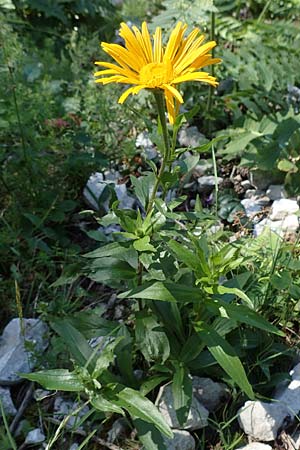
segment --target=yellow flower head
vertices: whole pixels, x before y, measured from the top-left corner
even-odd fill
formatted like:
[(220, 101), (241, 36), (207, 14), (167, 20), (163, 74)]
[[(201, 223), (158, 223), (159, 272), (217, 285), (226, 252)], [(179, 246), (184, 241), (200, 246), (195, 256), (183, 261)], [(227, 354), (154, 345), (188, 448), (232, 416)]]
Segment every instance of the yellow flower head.
[(184, 37), (187, 25), (179, 21), (172, 31), (167, 45), (163, 48), (161, 28), (157, 27), (153, 37), (153, 44), (146, 24), (144, 21), (141, 31), (134, 25), (131, 30), (126, 24), (122, 22), (119, 34), (124, 39), (125, 47), (119, 45), (102, 42), (101, 46), (119, 65), (106, 62), (96, 62), (94, 63), (107, 69), (94, 73), (96, 77), (102, 77), (94, 81), (105, 84), (116, 82), (131, 85), (121, 96), (118, 102), (123, 103), (130, 94), (136, 94), (142, 89), (163, 90), (165, 98), (170, 122), (173, 125), (179, 106), (184, 101), (176, 85), (186, 81), (200, 81), (214, 86), (218, 85), (216, 78), (203, 71), (198, 71), (203, 67), (220, 62), (220, 59), (214, 58), (208, 53), (216, 44), (215, 40), (203, 44), (205, 36), (199, 34), (199, 29), (195, 28), (188, 36)]

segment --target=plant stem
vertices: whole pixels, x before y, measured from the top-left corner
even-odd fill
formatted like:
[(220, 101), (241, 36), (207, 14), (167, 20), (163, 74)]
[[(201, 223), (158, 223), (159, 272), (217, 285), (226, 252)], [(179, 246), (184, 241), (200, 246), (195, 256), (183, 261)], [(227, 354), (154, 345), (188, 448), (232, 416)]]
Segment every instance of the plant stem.
[(257, 24), (259, 24), (263, 19), (271, 3), (271, 0), (268, 0), (265, 5), (259, 16), (257, 20)]
[(170, 149), (169, 138), (166, 119), (165, 112), (166, 111), (165, 107), (165, 103), (164, 96), (162, 91), (156, 91), (158, 92), (154, 92), (155, 99), (156, 101), (159, 118), (162, 130), (164, 142), (165, 149), (163, 157), (163, 159), (169, 160), (170, 156)]
[(166, 166), (169, 162), (170, 158), (170, 147), (169, 138), (165, 113), (165, 103), (163, 93), (159, 91), (153, 93), (154, 94), (157, 106), (159, 120), (161, 125), (163, 137), (164, 145), (164, 152), (159, 172), (156, 179), (149, 201), (146, 213), (147, 215), (151, 212), (153, 208), (153, 204), (161, 181), (162, 176), (165, 170)]

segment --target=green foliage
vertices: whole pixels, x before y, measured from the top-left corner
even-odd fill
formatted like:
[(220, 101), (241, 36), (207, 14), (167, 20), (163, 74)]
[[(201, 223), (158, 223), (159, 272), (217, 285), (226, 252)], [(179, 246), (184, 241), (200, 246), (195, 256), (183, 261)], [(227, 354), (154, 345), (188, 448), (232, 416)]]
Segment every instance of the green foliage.
[[(297, 0), (288, 3), (232, 0), (200, 1), (125, 2), (117, 7), (107, 0), (45, 2), (15, 0), (1, 17), (0, 142), (3, 149), (0, 159), (1, 223), (0, 242), (3, 324), (17, 308), (7, 298), (21, 298), (25, 316), (36, 310), (51, 326), (50, 348), (40, 370), (22, 376), (49, 389), (69, 392), (88, 402), (97, 420), (108, 421), (118, 415), (129, 417), (146, 449), (165, 449), (163, 435), (171, 437), (171, 431), (154, 405), (159, 387), (170, 382), (178, 421), (182, 426), (186, 422), (192, 399), (191, 376), (207, 376), (223, 381), (230, 387), (234, 409), (245, 399), (259, 395), (270, 396), (276, 382), (284, 380), (294, 353), (283, 340), (285, 330), (297, 330), (300, 306), (299, 243), (284, 243), (275, 234), (267, 232), (256, 239), (246, 236), (228, 244), (229, 231), (216, 231), (217, 217), (237, 228), (237, 216), (245, 226), (239, 197), (229, 189), (217, 193), (215, 211), (203, 209), (197, 196), (194, 209), (187, 209), (188, 199), (182, 196), (168, 201), (172, 190), (181, 194), (196, 165), (216, 147), (219, 160), (275, 172), (284, 177), (287, 190), (299, 195), (299, 115), (295, 104), (287, 98), (287, 85), (300, 86), (299, 32), (293, 16), (300, 8)], [(120, 20), (148, 20), (155, 11), (151, 27), (159, 25), (168, 31), (178, 19), (214, 32), (210, 20), (214, 15), (218, 52), (224, 61), (216, 70), (221, 83), (210, 104), (206, 99), (207, 87), (183, 86), (188, 112), (179, 115), (171, 136), (171, 165), (162, 175), (153, 161), (134, 162), (136, 151), (133, 139), (145, 125), (162, 155), (165, 151), (160, 126), (156, 133), (152, 121), (155, 114), (143, 118), (144, 110), (153, 107), (147, 92), (120, 107), (117, 103), (120, 86), (96, 86), (91, 77), (94, 59), (101, 59), (99, 40), (113, 40)], [(82, 192), (89, 174), (109, 167), (119, 170), (139, 203), (138, 210), (122, 210), (108, 186), (110, 211), (83, 215)], [(176, 147), (178, 129), (186, 120), (204, 128), (212, 140), (192, 151)], [(215, 427), (224, 446), (230, 448), (241, 439), (230, 434), (234, 410), (228, 420), (224, 411)], [(126, 308), (121, 320), (114, 320), (100, 303), (115, 291), (122, 306)], [(1, 449), (16, 445), (4, 421)], [(107, 238), (94, 227), (118, 225), (121, 229)]]

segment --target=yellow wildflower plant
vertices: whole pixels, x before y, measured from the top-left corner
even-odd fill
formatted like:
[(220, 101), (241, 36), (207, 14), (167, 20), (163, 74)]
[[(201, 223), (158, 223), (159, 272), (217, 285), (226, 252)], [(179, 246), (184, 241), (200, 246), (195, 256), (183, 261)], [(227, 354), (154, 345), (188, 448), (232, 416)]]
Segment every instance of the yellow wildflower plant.
[(118, 101), (121, 105), (130, 94), (136, 94), (143, 89), (158, 90), (163, 91), (170, 123), (174, 123), (179, 108), (179, 104), (183, 104), (183, 99), (177, 87), (180, 83), (188, 81), (199, 81), (214, 86), (218, 84), (215, 77), (204, 71), (199, 71), (202, 67), (217, 63), (222, 60), (213, 57), (209, 52), (217, 45), (214, 40), (203, 44), (205, 38), (196, 27), (186, 38), (184, 35), (188, 26), (179, 21), (172, 31), (166, 46), (162, 46), (162, 35), (161, 28), (157, 27), (153, 37), (153, 45), (146, 22), (142, 23), (141, 31), (134, 25), (131, 30), (125, 23), (121, 24), (119, 35), (124, 39), (125, 46), (101, 42), (102, 49), (116, 61), (118, 65), (108, 62), (98, 61), (94, 64), (107, 68), (95, 73), (97, 83), (107, 84), (116, 82), (131, 85), (121, 96)]

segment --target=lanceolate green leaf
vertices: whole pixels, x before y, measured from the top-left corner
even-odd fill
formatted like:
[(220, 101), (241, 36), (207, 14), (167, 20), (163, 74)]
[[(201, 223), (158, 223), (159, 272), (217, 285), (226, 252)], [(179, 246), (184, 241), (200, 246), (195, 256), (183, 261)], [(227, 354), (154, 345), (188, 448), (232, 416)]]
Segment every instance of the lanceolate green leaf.
[(181, 364), (176, 364), (176, 368), (175, 373), (173, 378), (172, 389), (173, 396), (174, 402), (174, 406), (179, 423), (182, 427), (186, 422), (191, 405), (192, 401), (192, 381), (190, 376), (186, 368)]
[(94, 408), (100, 411), (104, 412), (108, 412), (117, 413), (123, 415), (124, 415), (124, 412), (121, 407), (117, 406), (115, 403), (108, 400), (101, 395), (96, 395), (91, 398), (91, 403)]
[(230, 344), (223, 338), (211, 327), (203, 322), (195, 323), (195, 329), (205, 344), (212, 355), (223, 369), (242, 390), (247, 394), (249, 398), (254, 399), (254, 394), (252, 388), (249, 382), (242, 364), (240, 360), (236, 355), (234, 350)]
[(229, 318), (239, 322), (248, 324), (249, 325), (263, 330), (269, 332), (276, 334), (280, 336), (284, 336), (284, 333), (279, 330), (260, 315), (253, 310), (245, 306), (241, 305), (237, 305), (229, 304), (225, 302), (218, 300), (214, 301), (209, 299), (206, 303), (207, 307), (214, 312), (219, 312), (221, 316), (225, 313)]
[(66, 320), (57, 319), (50, 324), (53, 328), (61, 337), (67, 345), (72, 355), (75, 359), (78, 364), (84, 367), (91, 358), (93, 353), (93, 349), (91, 348), (84, 336)]
[(205, 291), (211, 294), (222, 294), (220, 295), (228, 294), (232, 294), (240, 298), (248, 305), (252, 308), (254, 307), (254, 306), (251, 300), (244, 292), (237, 288), (233, 288), (224, 286), (222, 285), (217, 285), (219, 286), (205, 287), (204, 288)]
[(170, 282), (154, 282), (156, 283), (145, 284), (137, 288), (127, 291), (118, 295), (119, 298), (137, 298), (155, 300), (171, 302), (179, 302), (184, 303), (193, 302), (200, 303), (203, 299), (203, 293), (200, 288), (194, 288), (188, 287), (183, 285)]
[(150, 400), (145, 397), (139, 392), (130, 388), (123, 388), (117, 395), (116, 404), (121, 407), (125, 409), (135, 418), (141, 419), (146, 422), (153, 423), (157, 428), (159, 430), (167, 436), (172, 437), (173, 436), (172, 432), (170, 428), (165, 421), (163, 417), (154, 404)]
[(77, 374), (68, 370), (64, 369), (54, 369), (52, 370), (39, 371), (34, 373), (19, 373), (20, 377), (28, 379), (28, 380), (37, 382), (42, 385), (45, 389), (52, 390), (59, 390), (73, 392), (78, 392), (84, 390), (84, 386)]

